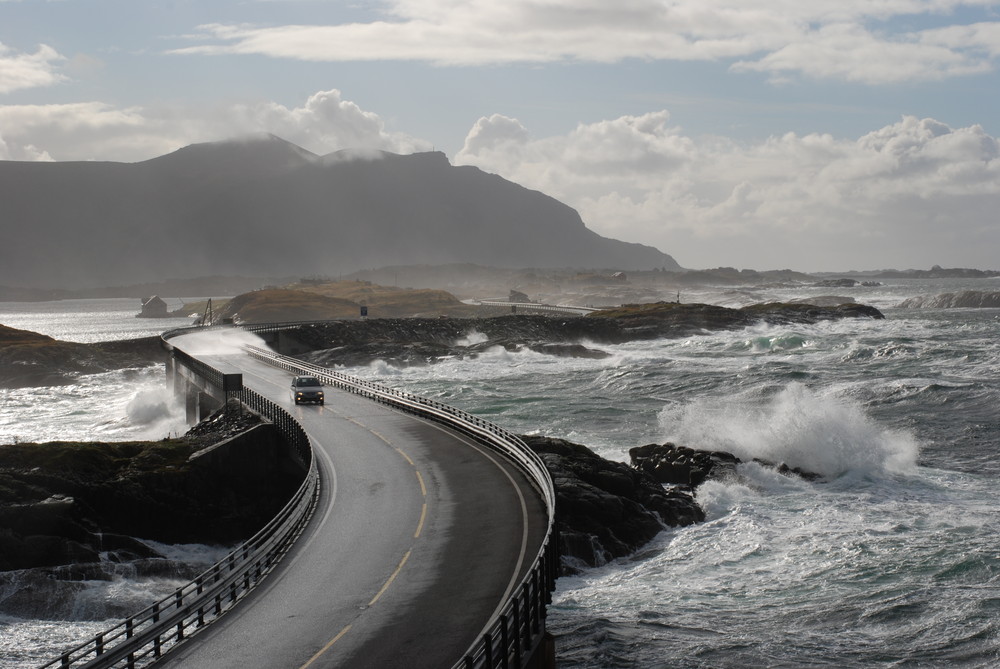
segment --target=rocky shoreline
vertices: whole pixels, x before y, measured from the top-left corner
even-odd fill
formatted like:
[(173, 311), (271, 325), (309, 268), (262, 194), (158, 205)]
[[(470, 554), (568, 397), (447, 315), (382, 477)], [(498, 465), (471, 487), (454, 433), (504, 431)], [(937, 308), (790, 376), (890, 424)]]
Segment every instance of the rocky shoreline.
[(120, 369), (145, 367), (165, 361), (166, 357), (158, 336), (127, 340), (94, 343), (90, 344), (61, 341), (45, 335), (0, 325), (0, 388), (15, 388), (72, 384), (79, 375), (100, 373)]
[[(684, 337), (715, 330), (731, 330), (763, 322), (778, 324), (808, 323), (843, 318), (885, 318), (876, 308), (858, 304), (818, 305), (795, 303), (761, 304), (735, 309), (711, 305), (658, 302), (604, 310), (586, 317), (513, 315), (484, 318), (377, 318), (362, 320), (333, 320), (284, 331), (286, 336), (295, 340), (299, 350), (311, 351), (302, 357), (315, 364), (358, 366), (380, 359), (395, 365), (425, 364), (452, 356), (476, 356), (484, 351), (499, 346), (511, 351), (525, 349), (556, 356), (603, 358), (609, 354), (595, 347), (639, 340)], [(158, 337), (87, 344), (60, 341), (40, 334), (0, 325), (0, 387), (10, 388), (72, 384), (79, 375), (160, 364), (167, 358)]]
[[(229, 544), (249, 537), (281, 507), (301, 480), (301, 472), (291, 471), (271, 425), (232, 422), (232, 412), (197, 426), (182, 439), (146, 443), (16, 444), (0, 446), (0, 571), (35, 570), (54, 580), (95, 578), (110, 564), (130, 563), (144, 570), (157, 570), (160, 557), (135, 537), (169, 543)], [(394, 364), (425, 364), (448, 356), (475, 355), (498, 345), (513, 351), (524, 347), (550, 355), (603, 357), (602, 345), (744, 327), (754, 323), (806, 323), (839, 318), (883, 318), (875, 308), (854, 304), (827, 307), (799, 304), (767, 304), (739, 309), (663, 302), (605, 311), (591, 317), (508, 316), (476, 319), (418, 318), (333, 321), (301, 327), (285, 334), (308, 353), (301, 356), (322, 365), (360, 364), (379, 358)], [(582, 445), (555, 438), (528, 436), (524, 440), (542, 457), (556, 484), (556, 518), (562, 540), (564, 574), (632, 555), (666, 527), (685, 526), (705, 520), (695, 490), (705, 480), (735, 475), (739, 461), (729, 454), (653, 444), (631, 450), (632, 464), (606, 461)], [(164, 359), (158, 338), (98, 344), (74, 344), (0, 326), (0, 386), (70, 383), (76, 375), (149, 364)], [(231, 457), (233, 439), (240, 441), (241, 458)], [(775, 465), (783, 473), (813, 476)], [(246, 422), (250, 414), (236, 412)]]
[(0, 571), (31, 569), (51, 570), (54, 578), (84, 578), (100, 571), (100, 563), (123, 563), (162, 557), (138, 539), (172, 543), (233, 544), (250, 537), (279, 511), (300, 483), (303, 473), (296, 470), (274, 428), (250, 412), (222, 412), (188, 432), (184, 437), (153, 442), (55, 442), (0, 445)]
[[(179, 439), (158, 442), (17, 444), (0, 446), (0, 575), (17, 571), (20, 579), (71, 582), (106, 580), (118, 565), (128, 564), (133, 573), (149, 575), (167, 569), (162, 556), (138, 538), (166, 543), (234, 544), (247, 538), (274, 515), (300, 483), (302, 472), (290, 467), (277, 433), (251, 413), (218, 413)], [(559, 438), (526, 435), (522, 439), (540, 456), (554, 480), (556, 495), (556, 521), (562, 553), (561, 574), (569, 574), (634, 554), (666, 528), (702, 523), (706, 516), (697, 503), (697, 485), (708, 479), (734, 477), (739, 460), (730, 454), (654, 444), (631, 449), (632, 464), (606, 460), (584, 446)], [(0, 613), (21, 601), (0, 599)], [(778, 467), (778, 471), (810, 477), (808, 473)]]
[(498, 346), (510, 351), (528, 349), (541, 353), (561, 356), (599, 358), (610, 355), (596, 347), (633, 341), (685, 337), (712, 331), (739, 329), (760, 323), (793, 324), (848, 318), (883, 319), (884, 315), (873, 307), (857, 304), (826, 306), (797, 303), (769, 303), (736, 309), (712, 305), (659, 302), (605, 310), (584, 317), (527, 315), (511, 315), (488, 318), (391, 318), (356, 321), (335, 321), (306, 325), (283, 332), (284, 336), (294, 339), (300, 349), (310, 352), (299, 356), (318, 365), (361, 366), (379, 359), (400, 366), (432, 363), (436, 360), (453, 357), (475, 357), (485, 351)]

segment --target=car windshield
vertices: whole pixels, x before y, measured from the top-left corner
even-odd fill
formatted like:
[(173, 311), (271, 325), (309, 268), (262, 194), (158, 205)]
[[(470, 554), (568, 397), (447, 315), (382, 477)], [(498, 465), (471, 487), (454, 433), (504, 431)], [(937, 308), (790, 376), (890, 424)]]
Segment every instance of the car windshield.
[(309, 386), (321, 386), (319, 380), (313, 377), (303, 377), (296, 379), (295, 385), (300, 387)]

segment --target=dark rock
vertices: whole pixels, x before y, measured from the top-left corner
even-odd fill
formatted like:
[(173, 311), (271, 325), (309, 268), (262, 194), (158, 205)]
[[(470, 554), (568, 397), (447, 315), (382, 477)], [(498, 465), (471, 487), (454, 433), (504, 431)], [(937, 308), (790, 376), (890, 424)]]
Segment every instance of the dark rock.
[[(630, 449), (629, 453), (632, 466), (639, 470), (649, 474), (660, 483), (671, 484), (685, 484), (695, 487), (709, 479), (722, 480), (738, 478), (737, 465), (743, 462), (732, 454), (722, 451), (711, 451), (697, 450), (669, 443), (663, 444), (650, 444)], [(784, 463), (776, 463), (760, 459), (753, 459), (757, 464), (774, 469), (783, 475), (794, 475), (809, 481), (814, 481), (822, 479), (821, 475), (798, 468), (793, 468)]]
[(79, 375), (136, 367), (146, 367), (164, 360), (165, 355), (158, 337), (90, 344), (60, 341), (47, 336), (0, 325), (0, 387), (12, 388), (51, 385), (62, 385), (73, 383)]
[(598, 566), (616, 558), (628, 556), (648, 542), (667, 526), (685, 526), (704, 520), (704, 514), (689, 493), (666, 490), (649, 476), (623, 463), (605, 460), (584, 446), (560, 439), (528, 435), (521, 438), (541, 457), (554, 480), (556, 495), (556, 522), (560, 533), (564, 573), (569, 573), (582, 566)]
[[(307, 325), (284, 331), (282, 344), (289, 349), (278, 352), (296, 355), (312, 363), (328, 366), (343, 365), (359, 366), (378, 360), (400, 365), (424, 364), (448, 357), (471, 357), (497, 346), (513, 352), (525, 347), (540, 353), (572, 357), (605, 358), (608, 353), (581, 345), (584, 341), (599, 344), (617, 344), (638, 340), (683, 337), (708, 331), (743, 328), (761, 322), (776, 324), (806, 323), (843, 318), (885, 318), (876, 308), (852, 303), (823, 306), (807, 304), (773, 303), (734, 309), (712, 305), (659, 302), (598, 311), (586, 317), (518, 315), (465, 319), (373, 319), (362, 321), (335, 321)], [(466, 343), (473, 332), (484, 338), (474, 344)]]
[(522, 292), (515, 290), (511, 289), (509, 292), (509, 302), (515, 303), (526, 303), (530, 302), (528, 295)]
[(828, 279), (817, 282), (814, 285), (818, 287), (848, 287), (848, 288), (857, 286), (859, 282), (853, 279), (847, 278), (840, 278), (838, 279)]
[(132, 562), (159, 556), (133, 536), (168, 543), (230, 544), (252, 535), (278, 512), (301, 482), (303, 472), (296, 468), (272, 424), (260, 424), (254, 413), (221, 412), (181, 439), (147, 442), (15, 444), (0, 446), (0, 571), (95, 562)]
[(580, 344), (535, 343), (537, 344), (528, 344), (528, 348), (534, 352), (551, 355), (558, 357), (582, 358), (593, 359), (604, 359), (610, 357), (609, 353), (595, 349), (589, 348)]
[(776, 464), (770, 461), (756, 458), (752, 461), (766, 467), (772, 468), (784, 475), (793, 475), (808, 481), (816, 481), (825, 478), (820, 474), (804, 470), (798, 467), (790, 467), (784, 463)]
[(924, 308), (943, 309), (966, 308), (1000, 308), (1000, 291), (963, 291), (959, 292), (919, 296), (906, 299), (897, 306), (901, 308)]
[(808, 304), (816, 306), (829, 307), (833, 307), (845, 304), (852, 304), (857, 303), (855, 299), (851, 297), (835, 295), (824, 295), (822, 296), (814, 296), (806, 298), (799, 298), (790, 300), (790, 303), (797, 304)]
[(669, 443), (663, 444), (651, 444), (630, 449), (629, 453), (632, 464), (636, 469), (647, 473), (660, 483), (699, 485), (708, 478), (721, 479), (736, 476), (736, 466), (741, 461), (731, 454), (718, 451), (699, 451)]

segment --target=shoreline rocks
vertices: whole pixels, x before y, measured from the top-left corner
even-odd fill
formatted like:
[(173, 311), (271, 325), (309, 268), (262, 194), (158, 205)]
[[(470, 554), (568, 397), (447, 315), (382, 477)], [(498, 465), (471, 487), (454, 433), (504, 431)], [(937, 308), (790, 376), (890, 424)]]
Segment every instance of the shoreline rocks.
[(544, 354), (600, 359), (610, 354), (595, 347), (603, 344), (612, 345), (633, 341), (684, 337), (711, 331), (739, 329), (763, 322), (778, 325), (785, 325), (846, 318), (883, 319), (884, 315), (873, 307), (851, 303), (826, 306), (796, 303), (761, 304), (735, 309), (713, 305), (658, 302), (605, 310), (584, 317), (527, 315), (510, 315), (487, 318), (417, 318), (334, 321), (306, 325), (283, 332), (284, 342), (291, 347), (283, 352), (322, 366), (360, 366), (379, 360), (398, 366), (429, 364), (451, 357), (475, 357), (492, 348), (501, 347), (509, 351), (528, 349)]
[[(0, 571), (39, 570), (51, 579), (76, 581), (107, 578), (108, 569), (127, 562), (145, 571), (157, 568), (163, 558), (134, 536), (168, 543), (203, 543), (221, 545), (245, 539), (271, 518), (294, 491), (302, 475), (290, 462), (273, 427), (249, 413), (229, 414), (221, 411), (180, 439), (149, 443), (19, 444), (0, 446)], [(650, 444), (629, 449), (631, 464), (604, 459), (585, 446), (560, 438), (526, 435), (521, 438), (541, 458), (553, 478), (556, 495), (556, 520), (562, 548), (561, 574), (570, 574), (635, 554), (666, 528), (688, 526), (706, 520), (696, 498), (696, 487), (708, 479), (736, 478), (740, 459), (726, 452), (697, 450), (672, 444)], [(783, 473), (815, 480), (817, 475), (762, 461)]]
[[(818, 305), (793, 303), (761, 304), (735, 309), (711, 305), (657, 302), (604, 310), (582, 317), (511, 315), (483, 318), (375, 318), (368, 320), (332, 320), (283, 331), (284, 342), (295, 350), (280, 351), (319, 364), (357, 366), (380, 360), (399, 366), (431, 363), (451, 357), (475, 357), (492, 348), (501, 347), (508, 351), (531, 350), (544, 355), (598, 359), (610, 355), (594, 346), (619, 344), (631, 341), (683, 337), (710, 331), (735, 329), (763, 322), (777, 325), (814, 322), (842, 318), (885, 318), (876, 308), (857, 304)], [(87, 344), (61, 341), (39, 334), (0, 325), (0, 387), (10, 388), (72, 384), (79, 375), (154, 365), (168, 359), (158, 337)], [(473, 342), (470, 333), (478, 334)]]
[(63, 385), (73, 383), (78, 375), (106, 372), (112, 370), (149, 366), (166, 360), (166, 354), (161, 345), (159, 337), (148, 337), (138, 339), (88, 344), (62, 341), (41, 334), (0, 325), (0, 387), (11, 388)]
[[(744, 461), (730, 453), (722, 451), (705, 451), (677, 445), (669, 442), (662, 444), (652, 444), (631, 448), (628, 453), (633, 467), (649, 475), (658, 482), (664, 484), (679, 484), (696, 487), (707, 480), (731, 480), (738, 477), (737, 466)], [(784, 475), (793, 475), (808, 481), (822, 480), (822, 475), (786, 465), (756, 458), (751, 461), (773, 469)]]
[[(167, 543), (198, 543), (224, 545), (248, 538), (276, 514), (301, 482), (302, 472), (296, 470), (272, 426), (247, 413), (228, 417), (221, 413), (184, 438), (150, 442), (9, 444), (0, 446), (0, 570), (53, 569), (74, 565), (127, 562), (160, 557), (135, 537)], [(75, 568), (56, 573), (88, 573), (87, 568)]]
[(704, 513), (689, 491), (665, 488), (650, 476), (624, 463), (605, 460), (585, 446), (558, 438), (521, 435), (526, 444), (540, 456), (553, 478), (556, 495), (556, 521), (562, 548), (562, 574), (577, 573), (581, 568), (600, 566), (612, 560), (633, 554), (667, 527), (687, 526), (704, 520)]
[(952, 293), (943, 293), (935, 295), (925, 295), (908, 298), (897, 305), (897, 308), (910, 309), (927, 309), (1000, 308), (1000, 291), (963, 291)]

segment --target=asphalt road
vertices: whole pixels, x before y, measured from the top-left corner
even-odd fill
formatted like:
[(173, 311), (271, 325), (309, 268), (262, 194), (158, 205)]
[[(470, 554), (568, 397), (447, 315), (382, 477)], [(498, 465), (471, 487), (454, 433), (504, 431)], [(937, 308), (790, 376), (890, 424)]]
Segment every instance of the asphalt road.
[[(313, 443), (323, 483), (318, 509), (300, 539), (276, 569), (233, 610), (169, 652), (157, 666), (222, 669), (354, 667), (449, 667), (460, 659), (529, 568), (544, 539), (547, 519), (542, 501), (518, 470), (494, 453), (438, 425), (346, 392), (326, 387), (326, 406), (294, 406), (289, 394), (290, 374), (236, 353), (219, 358), (244, 370), (244, 385), (285, 406), (299, 420)], [(183, 350), (184, 339), (171, 340)]]

